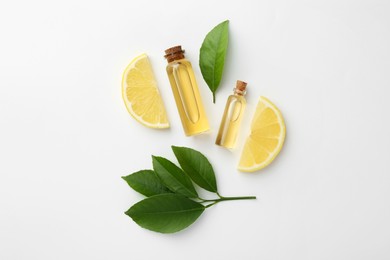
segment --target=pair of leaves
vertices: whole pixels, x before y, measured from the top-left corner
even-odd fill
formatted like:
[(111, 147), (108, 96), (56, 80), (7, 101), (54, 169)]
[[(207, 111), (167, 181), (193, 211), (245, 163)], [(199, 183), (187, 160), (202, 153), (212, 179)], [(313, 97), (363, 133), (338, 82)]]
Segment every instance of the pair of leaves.
[(177, 193), (178, 193), (190, 198), (197, 198), (198, 196), (196, 191), (192, 183), (193, 180), (197, 185), (206, 190), (217, 193), (217, 185), (214, 171), (211, 164), (205, 156), (199, 152), (190, 148), (172, 146), (172, 149), (182, 169), (180, 168), (170, 161), (162, 157), (152, 156), (153, 160), (153, 166), (154, 170), (142, 170), (122, 178), (135, 190), (146, 196), (151, 196), (171, 191)]
[(190, 198), (197, 198), (198, 195), (192, 182), (190, 178), (180, 168), (170, 161), (162, 157), (152, 156), (153, 160), (153, 168), (156, 174), (164, 185), (173, 192), (184, 196)]
[(201, 71), (203, 77), (213, 94), (213, 101), (215, 104), (215, 95), (216, 91), (219, 86), (222, 77), (224, 66), (226, 53), (228, 45), (228, 25), (230, 21), (226, 20), (215, 27), (207, 34), (202, 44), (200, 51), (199, 63)]
[(172, 146), (173, 151), (180, 164), (180, 168), (170, 161), (162, 157), (153, 156), (153, 170), (144, 170), (134, 173), (123, 178), (134, 190), (144, 195), (150, 197), (133, 205), (126, 213), (139, 225), (150, 230), (165, 233), (171, 233), (179, 231), (192, 224), (201, 215), (205, 208), (203, 205), (190, 199), (191, 198), (199, 198), (192, 181), (201, 187), (212, 192), (217, 192), (217, 186), (214, 171), (210, 163), (204, 155), (197, 151), (186, 147), (178, 147)]

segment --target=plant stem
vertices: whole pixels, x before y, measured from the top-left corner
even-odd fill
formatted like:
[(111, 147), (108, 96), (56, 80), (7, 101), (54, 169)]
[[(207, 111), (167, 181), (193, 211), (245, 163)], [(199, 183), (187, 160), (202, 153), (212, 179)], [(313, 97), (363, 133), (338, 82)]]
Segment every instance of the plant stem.
[(213, 202), (215, 203), (211, 203), (205, 206), (205, 208), (211, 207), (212, 206), (218, 203), (219, 202)]
[(239, 197), (221, 197), (220, 199), (214, 200), (216, 201), (220, 201), (235, 200), (243, 200), (256, 199), (256, 196), (243, 196)]
[[(256, 196), (249, 196), (233, 197), (226, 197), (220, 196), (220, 198), (218, 199), (206, 200), (202, 200), (202, 202), (214, 202), (216, 203), (221, 201), (236, 200), (243, 200), (256, 199)], [(214, 204), (209, 204), (211, 205), (215, 204), (213, 203)]]

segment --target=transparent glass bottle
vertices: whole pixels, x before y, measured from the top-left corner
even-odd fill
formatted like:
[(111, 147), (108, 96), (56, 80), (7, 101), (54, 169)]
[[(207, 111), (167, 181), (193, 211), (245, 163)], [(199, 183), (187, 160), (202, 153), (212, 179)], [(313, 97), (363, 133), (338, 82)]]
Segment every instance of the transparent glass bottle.
[(233, 90), (234, 94), (229, 96), (227, 101), (222, 119), (219, 130), (216, 140), (216, 144), (224, 147), (229, 149), (234, 148), (240, 126), (241, 120), (242, 120), (246, 105), (246, 101), (245, 97), (247, 83), (237, 80), (236, 86)]
[(206, 131), (210, 129), (201, 98), (191, 63), (185, 59), (184, 52), (180, 46), (176, 46), (165, 50), (165, 57), (169, 63), (166, 68), (169, 79), (177, 107), (184, 131), (187, 136), (195, 135)]

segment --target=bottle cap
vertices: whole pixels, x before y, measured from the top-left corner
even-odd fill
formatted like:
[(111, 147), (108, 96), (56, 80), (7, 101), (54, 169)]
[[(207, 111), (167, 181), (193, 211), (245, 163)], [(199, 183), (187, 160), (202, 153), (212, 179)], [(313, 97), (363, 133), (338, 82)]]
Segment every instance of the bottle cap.
[(183, 59), (184, 57), (184, 52), (186, 51), (182, 50), (181, 44), (176, 46), (172, 47), (165, 50), (165, 54), (164, 57), (168, 60), (166, 61), (171, 62), (175, 60)]
[(246, 89), (247, 83), (243, 81), (237, 80), (236, 86), (234, 90), (235, 92), (236, 93), (240, 95), (245, 95), (246, 93)]

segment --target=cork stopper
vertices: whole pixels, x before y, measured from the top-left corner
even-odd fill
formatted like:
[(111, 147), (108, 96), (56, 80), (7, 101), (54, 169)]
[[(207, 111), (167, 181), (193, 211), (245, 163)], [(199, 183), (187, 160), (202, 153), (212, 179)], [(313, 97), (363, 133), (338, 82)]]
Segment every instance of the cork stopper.
[(179, 46), (176, 46), (169, 48), (165, 50), (165, 55), (163, 56), (167, 59), (168, 63), (173, 61), (175, 60), (184, 59), (184, 52), (186, 51), (182, 50), (182, 49), (181, 45), (177, 45)]
[(236, 87), (234, 89), (234, 93), (238, 94), (239, 95), (245, 95), (246, 93), (246, 89), (247, 83), (243, 81), (237, 80)]

